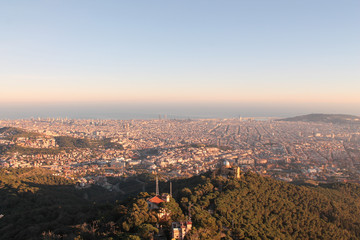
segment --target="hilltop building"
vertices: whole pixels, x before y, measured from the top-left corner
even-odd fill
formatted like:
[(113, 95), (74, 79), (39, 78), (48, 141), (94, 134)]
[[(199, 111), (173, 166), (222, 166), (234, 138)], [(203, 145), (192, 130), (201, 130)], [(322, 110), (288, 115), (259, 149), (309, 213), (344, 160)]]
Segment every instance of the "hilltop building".
[(147, 200), (147, 202), (149, 210), (158, 210), (160, 208), (159, 205), (160, 203), (165, 202), (163, 199), (158, 196), (155, 196)]
[(170, 239), (177, 240), (183, 240), (185, 237), (186, 233), (188, 233), (192, 228), (192, 222), (190, 221), (185, 221), (181, 222), (172, 222), (171, 228), (172, 234), (172, 238)]
[(226, 178), (231, 177), (238, 179), (240, 179), (241, 175), (241, 172), (240, 167), (235, 164), (232, 166), (228, 160), (224, 160), (220, 165), (219, 169), (218, 170), (218, 174)]
[(147, 202), (149, 210), (156, 210), (157, 212), (157, 214), (160, 219), (162, 218), (170, 215), (170, 213), (169, 211), (165, 209), (160, 207), (159, 205), (164, 202), (170, 202), (171, 198), (171, 195), (172, 185), (170, 181), (170, 194), (166, 193), (163, 193), (161, 196), (159, 193), (158, 179), (156, 176), (156, 195), (153, 197), (148, 199)]

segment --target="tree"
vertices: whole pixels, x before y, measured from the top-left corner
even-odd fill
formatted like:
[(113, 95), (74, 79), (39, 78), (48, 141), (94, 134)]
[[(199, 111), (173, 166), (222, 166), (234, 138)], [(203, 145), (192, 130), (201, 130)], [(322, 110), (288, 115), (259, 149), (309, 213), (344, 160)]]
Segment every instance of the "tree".
[(141, 238), (146, 239), (152, 239), (152, 237), (154, 234), (159, 232), (159, 230), (155, 227), (150, 224), (143, 224), (138, 227), (138, 231), (137, 231)]
[(125, 237), (124, 240), (141, 240), (141, 238), (139, 236), (135, 235), (129, 235)]

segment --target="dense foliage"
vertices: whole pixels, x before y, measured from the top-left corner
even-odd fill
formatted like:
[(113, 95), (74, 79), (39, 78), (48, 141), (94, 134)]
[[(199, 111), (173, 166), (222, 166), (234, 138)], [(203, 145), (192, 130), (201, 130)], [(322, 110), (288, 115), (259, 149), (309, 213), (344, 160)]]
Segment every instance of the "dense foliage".
[(0, 145), (0, 154), (10, 153), (14, 153), (16, 152), (23, 155), (33, 155), (42, 154), (55, 155), (60, 153), (61, 151), (60, 149), (56, 148), (38, 148), (24, 147), (20, 146), (13, 144), (15, 145)]
[(122, 145), (116, 142), (112, 142), (110, 138), (106, 138), (99, 140), (94, 140), (90, 141), (89, 139), (83, 138), (77, 138), (66, 136), (57, 136), (59, 137), (55, 137), (56, 142), (59, 147), (62, 148), (72, 148), (70, 149), (77, 148), (95, 148), (102, 147), (106, 149), (111, 149), (122, 150), (124, 149)]
[[(63, 151), (70, 151), (74, 149), (83, 148), (96, 149), (100, 148), (109, 149), (120, 150), (124, 150), (123, 145), (117, 142), (113, 142), (110, 138), (106, 138), (98, 140), (92, 140), (85, 138), (78, 138), (67, 136), (58, 136), (54, 138), (58, 147), (45, 148), (41, 148), (25, 147), (21, 146), (15, 142), (13, 142), (10, 144), (0, 144), (0, 155), (12, 153), (18, 153), (22, 155), (35, 155), (39, 154), (56, 155)], [(44, 135), (38, 133), (30, 132), (26, 131), (22, 129), (10, 127), (4, 127), (0, 129), (0, 133), (3, 139), (14, 141), (19, 138), (22, 137), (34, 140), (40, 137), (44, 137)]]
[[(328, 184), (315, 187), (299, 186), (263, 177), (250, 173), (245, 174), (239, 179), (228, 179), (213, 173), (173, 181), (174, 197), (170, 202), (159, 204), (169, 214), (162, 218), (158, 216), (159, 210), (150, 211), (146, 200), (155, 195), (144, 192), (124, 200), (106, 203), (105, 189), (81, 190), (75, 189), (72, 181), (61, 177), (53, 176), (50, 171), (38, 169), (0, 169), (0, 213), (5, 215), (0, 221), (0, 236), (5, 239), (150, 239), (158, 233), (170, 237), (169, 227), (172, 221), (186, 220), (191, 216), (193, 227), (186, 239), (360, 239), (360, 186), (355, 184)], [(84, 194), (89, 195), (102, 195), (103, 199), (84, 198)], [(145, 175), (138, 179), (153, 181), (152, 176)], [(163, 183), (159, 187), (164, 190), (168, 184)]]
[(90, 195), (95, 194), (102, 194), (106, 191), (99, 189), (90, 189), (86, 192), (75, 189), (73, 181), (69, 180), (65, 178), (52, 175), (52, 172), (42, 169), (37, 168), (33, 169), (6, 169), (0, 169), (0, 214), (5, 215), (0, 220), (0, 233), (1, 239), (39, 239), (44, 232), (52, 232), (56, 235), (65, 235), (69, 236), (73, 235), (73, 230), (72, 225), (90, 220), (92, 216), (96, 216), (96, 205), (84, 199), (84, 194)]
[(120, 144), (116, 142), (112, 142), (110, 138), (106, 138), (104, 139), (103, 139), (99, 141), (98, 142), (99, 145), (104, 147), (106, 149), (111, 149), (122, 150), (124, 149), (123, 145)]
[(0, 134), (1, 134), (7, 138), (5, 139), (14, 140), (20, 137), (31, 138), (35, 138), (41, 136), (41, 134), (33, 132), (28, 132), (22, 129), (13, 127), (2, 127), (4, 128), (0, 128)]
[[(206, 239), (226, 237), (228, 239), (328, 239), (360, 239), (360, 217), (360, 203), (359, 199), (360, 186), (352, 184), (333, 184), (322, 187), (313, 188), (293, 185), (268, 178), (264, 178), (254, 174), (246, 174), (241, 180), (225, 179), (221, 177), (205, 178), (203, 183), (193, 189), (189, 189), (182, 193), (182, 203), (191, 201), (193, 205), (191, 211), (196, 228), (192, 232), (190, 236)], [(221, 230), (222, 234), (215, 235)]]
[(57, 136), (59, 137), (55, 137), (56, 143), (60, 148), (90, 148), (91, 146), (90, 142), (86, 139), (76, 138), (65, 136)]

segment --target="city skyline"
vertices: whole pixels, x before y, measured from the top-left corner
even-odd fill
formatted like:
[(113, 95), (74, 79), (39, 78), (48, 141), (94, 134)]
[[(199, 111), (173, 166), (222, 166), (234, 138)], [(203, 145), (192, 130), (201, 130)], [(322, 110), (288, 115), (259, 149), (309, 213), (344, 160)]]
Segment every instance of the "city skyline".
[(0, 29), (4, 34), (0, 41), (0, 77), (2, 85), (2, 93), (0, 97), (1, 111), (11, 114), (7, 109), (27, 109), (35, 116), (48, 108), (74, 110), (76, 105), (80, 109), (97, 107), (100, 113), (105, 106), (113, 106), (111, 111), (131, 109), (148, 114), (168, 113), (209, 116), (251, 115), (250, 107), (254, 115), (280, 116), (314, 112), (359, 114), (360, 67), (360, 34), (358, 30), (360, 2), (356, 1), (339, 2), (335, 1), (307, 1), (297, 2), (277, 1), (243, 2), (239, 1), (217, 2), (213, 1), (181, 2), (127, 2), (109, 1), (105, 2), (85, 1), (70, 2), (50, 1), (27, 2), (23, 0), (0, 3), (1, 22)]
[(158, 1), (90, 0), (0, 1), (0, 239), (122, 239), (129, 240), (200, 239), (360, 239), (360, 18), (360, 1), (310, 0), (295, 1), (283, 0), (229, 0), (225, 1), (207, 0)]

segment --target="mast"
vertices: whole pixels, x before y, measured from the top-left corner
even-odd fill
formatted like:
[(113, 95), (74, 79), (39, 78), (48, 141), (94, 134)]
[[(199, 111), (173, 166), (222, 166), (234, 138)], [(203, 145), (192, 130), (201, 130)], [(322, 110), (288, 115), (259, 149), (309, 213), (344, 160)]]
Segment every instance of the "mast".
[(188, 221), (192, 222), (191, 221), (191, 210), (192, 204), (193, 203), (189, 202), (188, 207)]
[(158, 180), (158, 176), (156, 176), (156, 194), (158, 197), (159, 193), (159, 187)]
[(172, 198), (172, 182), (170, 180), (170, 195)]

